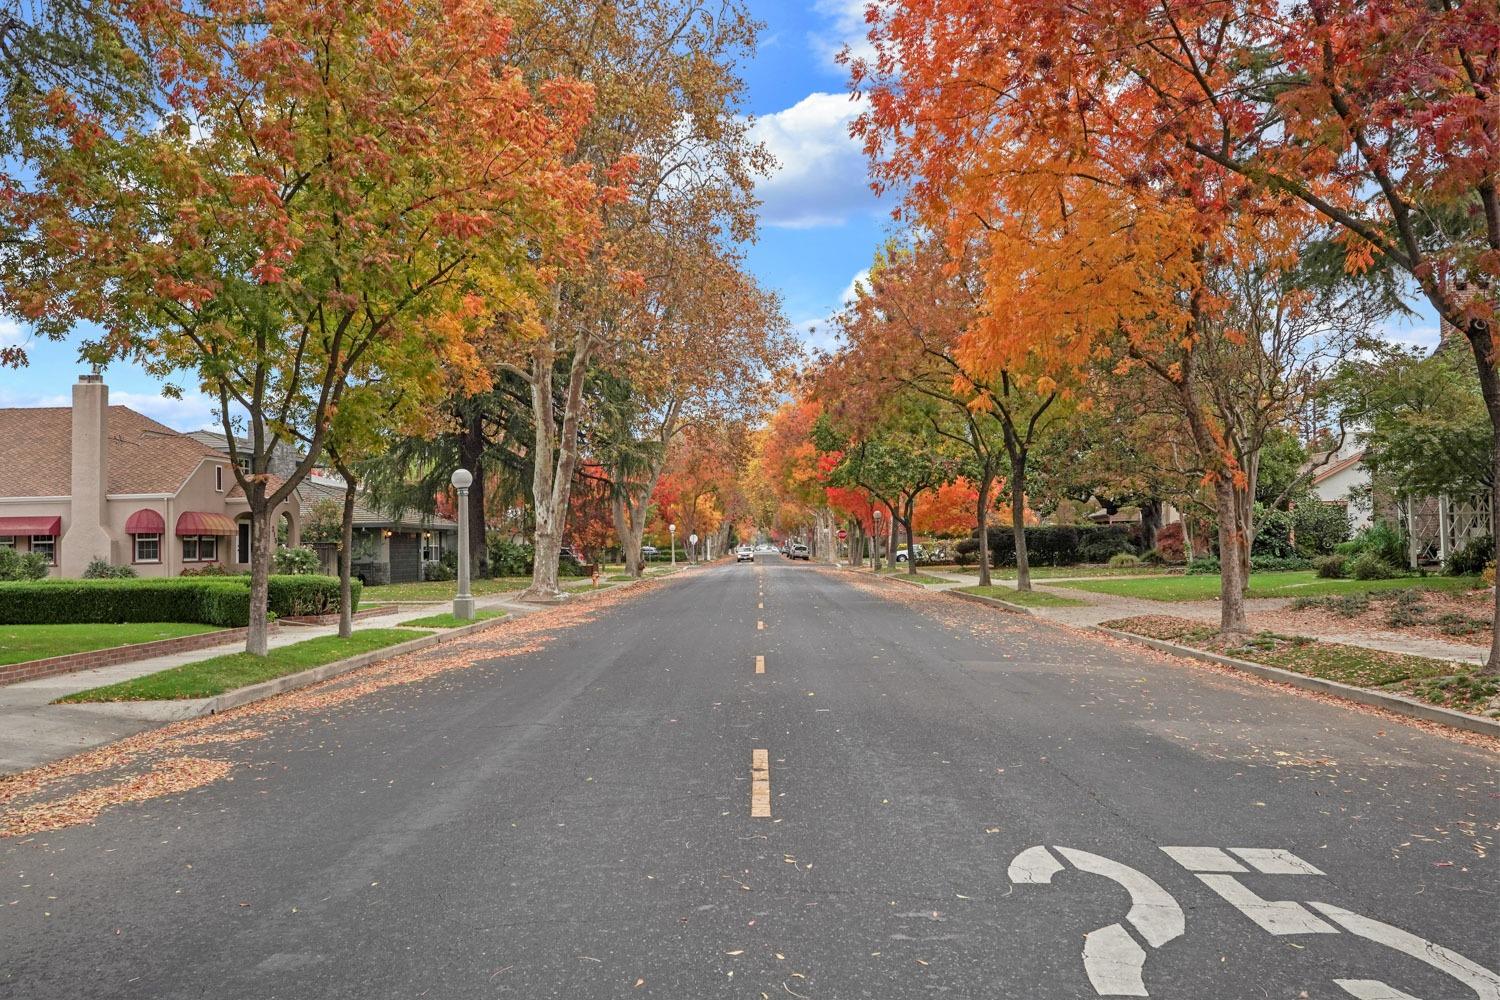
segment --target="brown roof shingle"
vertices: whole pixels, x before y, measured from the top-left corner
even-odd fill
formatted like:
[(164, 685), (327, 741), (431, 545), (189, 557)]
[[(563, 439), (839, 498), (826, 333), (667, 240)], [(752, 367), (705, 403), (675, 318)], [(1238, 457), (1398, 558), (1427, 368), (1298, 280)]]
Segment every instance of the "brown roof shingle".
[[(205, 458), (222, 458), (214, 449), (122, 405), (108, 407), (108, 494), (174, 494)], [(0, 497), (70, 496), (71, 492), (71, 408), (67, 407), (0, 408)]]

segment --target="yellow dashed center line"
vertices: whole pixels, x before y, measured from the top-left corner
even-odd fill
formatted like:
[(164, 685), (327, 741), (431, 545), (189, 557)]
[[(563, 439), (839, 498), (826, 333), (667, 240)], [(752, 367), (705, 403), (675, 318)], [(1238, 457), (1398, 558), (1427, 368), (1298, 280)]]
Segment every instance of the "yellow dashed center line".
[(755, 674), (765, 674), (765, 659), (763, 655), (757, 655), (755, 658)]
[(765, 624), (763, 620), (757, 620), (757, 630), (762, 630), (765, 628)]
[(768, 753), (766, 749), (758, 748), (752, 751), (751, 817), (756, 818), (769, 818), (771, 814), (770, 805), (770, 786)]
[(758, 602), (758, 609), (763, 609), (764, 605), (763, 600), (762, 602)]

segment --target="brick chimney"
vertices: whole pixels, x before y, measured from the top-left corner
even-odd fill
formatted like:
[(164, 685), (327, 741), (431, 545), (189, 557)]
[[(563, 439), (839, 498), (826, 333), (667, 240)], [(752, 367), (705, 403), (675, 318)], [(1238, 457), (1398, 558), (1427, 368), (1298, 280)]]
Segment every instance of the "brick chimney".
[(108, 466), (108, 390), (101, 374), (81, 375), (72, 392), (71, 431), (71, 503), (59, 554), (61, 576), (78, 578), (94, 557), (112, 561), (112, 539), (106, 528), (106, 502)]

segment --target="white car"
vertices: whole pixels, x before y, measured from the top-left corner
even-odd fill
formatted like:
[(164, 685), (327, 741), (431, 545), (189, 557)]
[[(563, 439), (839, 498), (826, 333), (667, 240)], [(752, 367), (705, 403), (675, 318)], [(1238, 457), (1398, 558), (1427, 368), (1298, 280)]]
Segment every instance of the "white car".
[[(909, 555), (907, 548), (903, 545), (894, 552), (895, 562), (907, 562)], [(918, 563), (922, 561), (925, 555), (924, 547), (920, 544), (916, 544), (913, 546)]]
[(736, 551), (736, 562), (754, 561), (754, 551), (747, 545), (741, 545)]

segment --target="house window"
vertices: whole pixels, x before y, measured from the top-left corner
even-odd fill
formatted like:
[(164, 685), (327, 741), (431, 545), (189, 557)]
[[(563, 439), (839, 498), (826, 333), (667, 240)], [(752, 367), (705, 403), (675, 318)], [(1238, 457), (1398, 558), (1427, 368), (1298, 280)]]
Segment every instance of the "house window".
[(160, 533), (144, 533), (134, 535), (134, 561), (138, 563), (155, 563), (160, 562)]
[(31, 552), (43, 554), (47, 559), (49, 565), (56, 565), (56, 537), (51, 535), (32, 535), (30, 541)]
[(422, 546), (422, 562), (429, 562), (440, 561), (442, 553), (441, 536), (435, 532), (424, 532)]
[(237, 459), (236, 464), (241, 472), (248, 476), (251, 470), (251, 462), (249, 457), (242, 456)]
[(202, 562), (215, 561), (217, 557), (217, 537), (209, 534), (199, 536), (184, 536), (182, 540), (183, 562)]
[(15, 536), (0, 536), (0, 548), (6, 548), (15, 549)]
[(220, 465), (215, 465), (215, 487), (217, 492), (223, 492), (224, 488), (224, 467)]
[(247, 521), (239, 521), (237, 527), (236, 563), (247, 564), (251, 561), (251, 524)]

